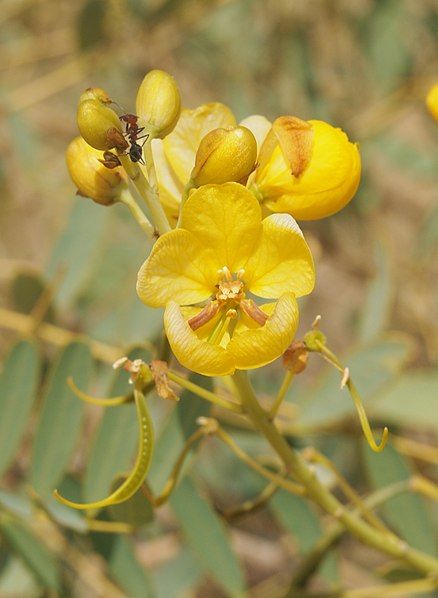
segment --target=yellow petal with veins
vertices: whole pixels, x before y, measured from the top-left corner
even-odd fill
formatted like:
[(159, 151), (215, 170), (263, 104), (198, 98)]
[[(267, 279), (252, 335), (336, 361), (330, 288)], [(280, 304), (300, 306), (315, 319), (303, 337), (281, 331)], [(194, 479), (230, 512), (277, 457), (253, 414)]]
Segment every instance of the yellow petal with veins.
[(161, 139), (154, 139), (152, 142), (152, 147), (155, 166), (157, 174), (160, 196), (160, 201), (166, 211), (166, 215), (170, 218), (172, 224), (175, 224), (178, 217), (179, 209), (183, 188), (180, 182), (175, 176), (167, 161), (164, 153), (163, 142)]
[(260, 151), (260, 149), (272, 125), (264, 116), (260, 115), (251, 115), (242, 120), (239, 124), (249, 129), (253, 134), (257, 142), (258, 154)]
[(284, 293), (292, 292), (298, 297), (308, 294), (313, 290), (315, 279), (315, 273), (312, 255), (299, 227), (293, 218), (287, 214), (274, 214), (264, 219), (262, 224), (263, 230), (261, 241), (255, 253), (251, 256), (246, 265), (244, 279), (248, 289), (256, 295), (265, 298), (277, 298)]
[(164, 318), (164, 324), (167, 336), (174, 355), (183, 366), (192, 371), (208, 376), (213, 376), (228, 375), (234, 373), (234, 368), (232, 356), (226, 349), (219, 345), (210, 344), (204, 340), (201, 340), (188, 324), (182, 313), (179, 305), (171, 300), (166, 307)]
[(168, 135), (164, 141), (164, 148), (166, 156), (176, 175), (184, 187), (190, 179), (190, 175), (195, 163), (195, 156), (201, 140), (205, 135), (214, 129), (221, 127), (236, 126), (236, 121), (234, 116), (229, 108), (223, 104), (219, 103), (211, 103), (202, 105), (195, 109), (186, 109), (181, 112), (180, 118), (175, 128), (170, 135)]
[(280, 297), (272, 314), (264, 325), (256, 328), (236, 329), (227, 347), (227, 352), (231, 354), (236, 369), (251, 369), (263, 366), (271, 362), (283, 354), (294, 338), (298, 324), (299, 315), (297, 303), (292, 293), (286, 293)]
[(191, 232), (204, 247), (211, 247), (214, 251), (216, 266), (216, 270), (226, 265), (231, 272), (236, 272), (244, 266), (258, 244), (262, 230), (260, 205), (251, 192), (238, 183), (226, 183), (222, 185), (207, 185), (192, 193), (184, 205), (182, 212), (181, 227)]
[(197, 303), (207, 299), (214, 292), (217, 279), (217, 273), (215, 268), (211, 266), (213, 258), (211, 251), (202, 247), (194, 235), (185, 230), (175, 229), (161, 236), (155, 244), (150, 255), (141, 268), (138, 274), (137, 285), (137, 292), (141, 300), (146, 304), (152, 307), (164, 307), (168, 301), (175, 300), (181, 305)]

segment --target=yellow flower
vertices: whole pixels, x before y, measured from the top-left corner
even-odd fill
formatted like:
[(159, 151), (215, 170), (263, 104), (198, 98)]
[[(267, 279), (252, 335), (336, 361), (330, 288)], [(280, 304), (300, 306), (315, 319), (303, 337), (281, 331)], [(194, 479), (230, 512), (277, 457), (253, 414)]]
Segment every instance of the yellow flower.
[(438, 121), (438, 83), (434, 85), (429, 91), (426, 98), (426, 103), (429, 111), (434, 119)]
[[(281, 355), (292, 342), (298, 323), (298, 309), (295, 297), (310, 294), (314, 285), (314, 268), (311, 253), (295, 221), (288, 214), (273, 214), (262, 220), (261, 206), (252, 193), (238, 183), (226, 183), (222, 185), (207, 185), (193, 192), (183, 206), (181, 227), (161, 236), (138, 274), (137, 293), (145, 304), (154, 307), (165, 306), (164, 325), (172, 350), (179, 361), (190, 370), (209, 376), (231, 374), (237, 369), (252, 369), (269, 363)], [(248, 293), (265, 300), (271, 300), (258, 306)]]
[[(258, 160), (259, 166), (250, 181), (250, 188), (267, 209), (273, 212), (286, 212), (298, 219), (309, 220), (323, 218), (339, 211), (352, 199), (359, 185), (361, 168), (360, 157), (357, 145), (350, 142), (342, 130), (322, 121), (315, 120), (303, 121), (295, 117), (285, 116), (277, 118), (262, 143)], [(266, 130), (265, 119), (257, 116), (246, 119), (243, 123), (257, 135), (256, 128), (260, 132)]]

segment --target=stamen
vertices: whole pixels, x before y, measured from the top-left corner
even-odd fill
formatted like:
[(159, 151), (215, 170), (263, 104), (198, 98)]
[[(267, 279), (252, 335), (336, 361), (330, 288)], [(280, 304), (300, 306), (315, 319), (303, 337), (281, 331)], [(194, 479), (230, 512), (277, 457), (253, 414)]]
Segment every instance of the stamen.
[(189, 319), (188, 323), (192, 330), (195, 330), (201, 327), (212, 319), (218, 312), (220, 307), (218, 301), (209, 301), (209, 303), (195, 316)]
[(242, 301), (241, 300), (240, 305), (245, 314), (247, 315), (255, 321), (262, 326), (265, 324), (269, 316), (259, 308), (253, 300), (249, 299), (246, 299)]
[(238, 280), (243, 280), (243, 278), (245, 274), (245, 270), (246, 269), (242, 268), (238, 270), (236, 274)]

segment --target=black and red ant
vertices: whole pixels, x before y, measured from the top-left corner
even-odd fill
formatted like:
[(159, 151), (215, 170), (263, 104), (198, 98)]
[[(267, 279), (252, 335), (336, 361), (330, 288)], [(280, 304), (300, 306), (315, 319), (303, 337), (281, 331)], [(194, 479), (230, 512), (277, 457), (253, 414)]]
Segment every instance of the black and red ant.
[[(139, 136), (144, 130), (145, 127), (139, 127), (137, 123), (139, 117), (133, 114), (125, 114), (119, 117), (122, 122), (126, 123), (125, 130), (125, 134), (128, 139), (130, 146), (128, 153), (132, 162), (139, 162), (143, 165), (145, 163), (143, 159), (142, 150), (143, 145), (144, 145), (149, 137), (149, 133)], [(141, 145), (137, 142), (142, 139), (145, 139)]]

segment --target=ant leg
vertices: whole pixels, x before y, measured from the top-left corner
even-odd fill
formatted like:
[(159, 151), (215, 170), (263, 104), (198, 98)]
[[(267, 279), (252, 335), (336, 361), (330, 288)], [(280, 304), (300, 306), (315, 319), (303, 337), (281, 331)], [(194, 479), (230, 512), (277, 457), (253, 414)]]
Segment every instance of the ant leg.
[(142, 148), (148, 139), (149, 138), (149, 134), (146, 134), (146, 135), (139, 137), (137, 137), (137, 141), (141, 139), (144, 139), (143, 143), (141, 145)]

